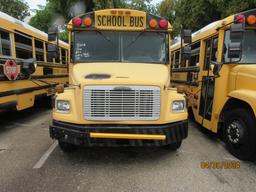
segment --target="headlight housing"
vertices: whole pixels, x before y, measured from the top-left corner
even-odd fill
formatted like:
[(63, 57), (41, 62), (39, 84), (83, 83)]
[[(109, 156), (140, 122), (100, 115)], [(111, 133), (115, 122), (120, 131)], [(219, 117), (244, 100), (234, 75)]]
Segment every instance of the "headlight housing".
[(66, 100), (57, 100), (56, 103), (56, 108), (57, 112), (66, 113), (70, 112), (70, 102)]
[(185, 103), (185, 100), (176, 100), (172, 102), (172, 112), (178, 113), (186, 111), (185, 110), (185, 105), (186, 107)]

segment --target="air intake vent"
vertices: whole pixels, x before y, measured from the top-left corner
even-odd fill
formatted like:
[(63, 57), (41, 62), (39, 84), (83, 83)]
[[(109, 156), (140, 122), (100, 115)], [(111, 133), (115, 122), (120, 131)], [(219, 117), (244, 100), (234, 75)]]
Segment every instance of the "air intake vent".
[(111, 120), (158, 120), (160, 116), (160, 87), (142, 86), (85, 86), (84, 89), (83, 107), (84, 115), (85, 120), (102, 120), (106, 121)]

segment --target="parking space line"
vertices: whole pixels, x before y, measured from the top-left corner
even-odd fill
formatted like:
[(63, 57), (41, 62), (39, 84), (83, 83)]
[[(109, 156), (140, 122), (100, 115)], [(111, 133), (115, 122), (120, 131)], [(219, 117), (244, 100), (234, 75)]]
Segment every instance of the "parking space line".
[(44, 164), (52, 152), (53, 152), (56, 147), (57, 147), (58, 143), (56, 140), (43, 155), (39, 160), (34, 166), (33, 169), (40, 169)]

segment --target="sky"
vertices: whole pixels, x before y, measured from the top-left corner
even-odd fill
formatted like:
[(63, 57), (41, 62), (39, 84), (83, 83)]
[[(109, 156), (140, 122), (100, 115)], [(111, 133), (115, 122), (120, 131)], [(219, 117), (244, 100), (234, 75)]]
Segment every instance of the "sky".
[[(30, 9), (37, 9), (38, 8), (37, 5), (45, 5), (46, 4), (46, 0), (25, 0), (29, 5)], [(159, 3), (161, 0), (153, 0), (152, 2), (155, 4)]]
[(37, 9), (38, 8), (37, 5), (45, 5), (46, 4), (46, 0), (25, 0), (29, 5), (30, 9)]

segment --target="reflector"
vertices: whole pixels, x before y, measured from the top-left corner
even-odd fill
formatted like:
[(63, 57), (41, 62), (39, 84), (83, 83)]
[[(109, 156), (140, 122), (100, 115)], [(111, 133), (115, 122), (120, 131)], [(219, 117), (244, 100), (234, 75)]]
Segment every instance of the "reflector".
[(82, 22), (81, 18), (77, 18), (79, 17), (75, 18), (72, 20), (73, 25), (75, 26), (79, 26), (83, 23)]

